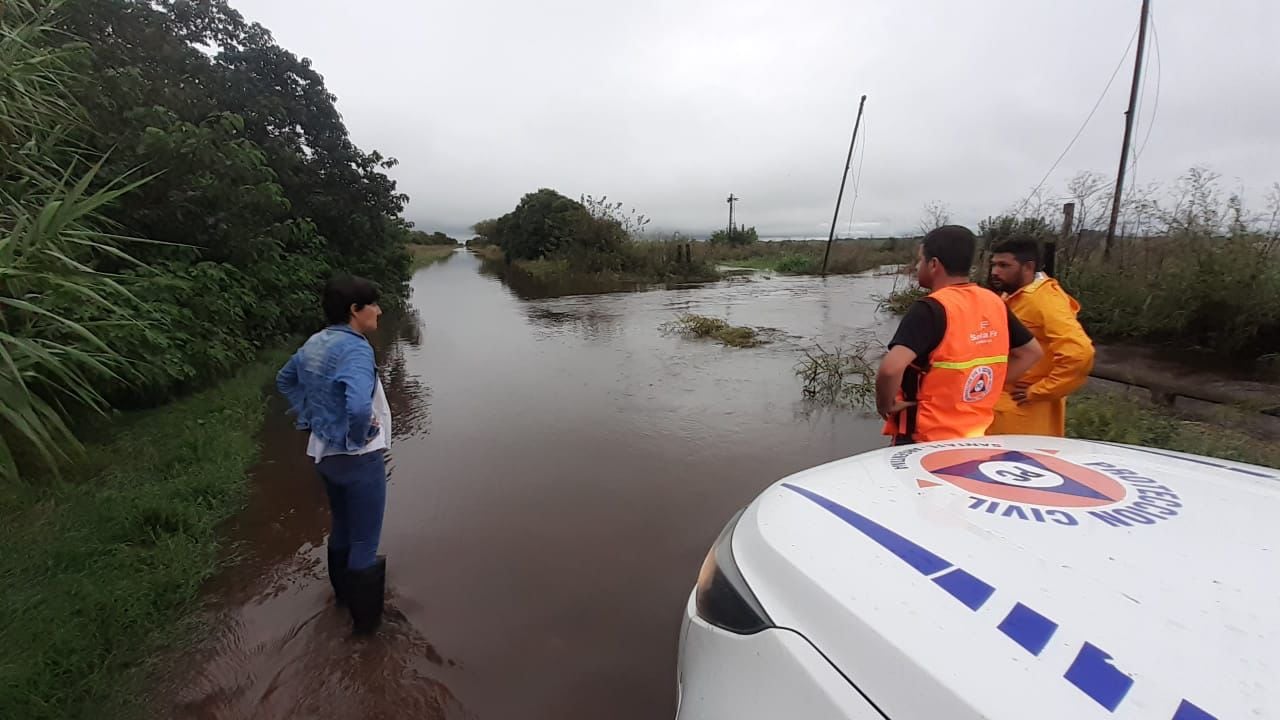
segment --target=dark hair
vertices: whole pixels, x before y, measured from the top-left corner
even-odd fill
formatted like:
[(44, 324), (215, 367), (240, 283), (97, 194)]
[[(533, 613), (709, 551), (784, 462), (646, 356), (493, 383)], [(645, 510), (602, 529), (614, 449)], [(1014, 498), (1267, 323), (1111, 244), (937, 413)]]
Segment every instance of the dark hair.
[(926, 234), (922, 241), (922, 252), (925, 260), (937, 258), (950, 277), (969, 276), (976, 247), (976, 238), (968, 228), (957, 225), (946, 225), (935, 229)]
[(992, 254), (1006, 253), (1012, 254), (1019, 263), (1032, 262), (1038, 270), (1041, 264), (1039, 247), (1037, 242), (1028, 238), (1012, 238), (996, 244), (992, 249)]
[(350, 322), (351, 306), (355, 304), (357, 310), (379, 301), (379, 291), (376, 284), (365, 278), (348, 275), (339, 275), (330, 278), (324, 287), (322, 305), (326, 320), (331, 324), (344, 324)]

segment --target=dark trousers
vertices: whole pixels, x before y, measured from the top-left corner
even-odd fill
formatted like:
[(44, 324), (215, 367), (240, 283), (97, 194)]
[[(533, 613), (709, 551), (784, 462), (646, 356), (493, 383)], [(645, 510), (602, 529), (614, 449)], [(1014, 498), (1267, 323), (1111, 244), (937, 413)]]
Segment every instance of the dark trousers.
[(360, 455), (334, 455), (323, 458), (317, 465), (328, 495), (332, 518), (332, 526), (328, 544), (331, 549), (349, 551), (347, 566), (349, 570), (359, 570), (373, 566), (376, 561), (384, 515), (386, 494), (385, 452), (380, 450)]

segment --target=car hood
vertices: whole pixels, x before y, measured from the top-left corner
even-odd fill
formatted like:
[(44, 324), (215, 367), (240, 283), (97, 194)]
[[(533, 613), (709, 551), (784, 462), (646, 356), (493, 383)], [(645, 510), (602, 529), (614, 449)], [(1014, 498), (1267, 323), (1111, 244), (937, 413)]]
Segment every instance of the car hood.
[(942, 707), (950, 718), (1190, 718), (1280, 716), (1280, 506), (1280, 471), (1151, 449), (1042, 437), (1007, 437), (924, 444), (873, 452), (799, 473), (770, 487), (744, 513), (733, 535), (733, 551), (744, 577), (775, 623), (802, 633), (890, 718), (936, 717)]

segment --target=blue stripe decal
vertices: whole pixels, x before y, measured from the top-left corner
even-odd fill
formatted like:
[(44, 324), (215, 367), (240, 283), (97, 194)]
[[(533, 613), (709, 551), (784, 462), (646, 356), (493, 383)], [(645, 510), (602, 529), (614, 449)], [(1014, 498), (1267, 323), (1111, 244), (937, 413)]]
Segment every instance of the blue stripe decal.
[(1217, 720), (1216, 717), (1201, 709), (1188, 701), (1183, 700), (1171, 720)]
[(1133, 685), (1134, 680), (1110, 663), (1113, 657), (1087, 641), (1063, 677), (1109, 711), (1114, 712)]
[(1143, 448), (1124, 445), (1118, 445), (1114, 443), (1105, 443), (1115, 446), (1168, 458), (1231, 471), (1243, 474), (1266, 479), (1280, 479), (1280, 477), (1273, 475), (1252, 470), (1195, 458), (1185, 457), (1147, 448)]
[(952, 567), (951, 563), (900, 535), (849, 509), (816, 493), (785, 482), (783, 486), (809, 499), (853, 527), (924, 575), (931, 575)]
[(1021, 603), (1017, 603), (1000, 624), (998, 629), (1034, 656), (1039, 656), (1059, 627), (1056, 623)]
[(956, 568), (932, 579), (935, 583), (972, 610), (976, 611), (982, 607), (994, 592), (994, 588), (990, 585), (961, 569)]
[[(930, 551), (864, 516), (817, 493), (788, 483), (781, 485), (819, 505), (933, 581), (946, 592), (974, 611), (982, 607), (996, 591), (992, 586)], [(1086, 641), (1064, 675), (1065, 679), (1109, 711), (1114, 712), (1132, 688), (1134, 679), (1111, 664), (1112, 656)], [(1057, 623), (1018, 602), (999, 624), (998, 629), (1034, 656), (1039, 656), (1059, 627)], [(1217, 720), (1217, 718), (1184, 699), (1170, 720)], [(1214, 465), (1256, 475), (1246, 470)]]

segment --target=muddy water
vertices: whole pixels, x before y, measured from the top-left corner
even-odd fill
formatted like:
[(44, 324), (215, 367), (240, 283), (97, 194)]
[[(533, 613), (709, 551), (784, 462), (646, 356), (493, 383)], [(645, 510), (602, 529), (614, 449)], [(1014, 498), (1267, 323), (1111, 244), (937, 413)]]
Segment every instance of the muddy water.
[[(304, 442), (273, 405), (249, 508), (230, 528), (236, 559), (207, 589), (213, 634), (175, 663), (157, 701), (160, 716), (182, 718), (662, 718), (673, 716), (676, 649), (681, 613), (702, 557), (728, 517), (764, 487), (791, 472), (881, 445), (877, 423), (864, 414), (808, 409), (792, 371), (801, 347), (856, 337), (865, 327), (886, 331), (870, 296), (893, 285), (891, 277), (757, 278), (694, 288), (526, 300), (464, 252), (422, 270), (412, 280), (417, 318), (388, 328), (379, 353), (396, 424), (383, 549), (389, 559), (389, 620), (377, 638), (353, 641), (344, 614), (332, 607), (323, 565), (326, 512), (322, 491), (303, 452)], [(683, 311), (781, 331), (776, 343), (742, 351), (664, 335), (658, 327)]]

